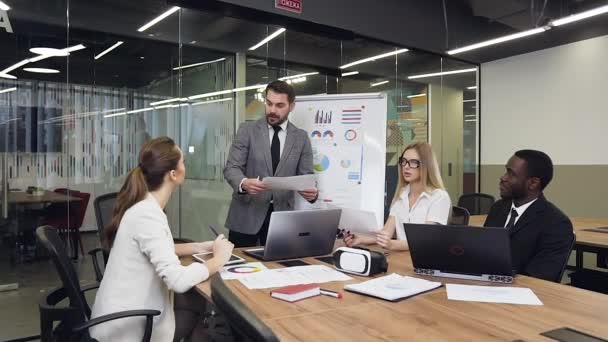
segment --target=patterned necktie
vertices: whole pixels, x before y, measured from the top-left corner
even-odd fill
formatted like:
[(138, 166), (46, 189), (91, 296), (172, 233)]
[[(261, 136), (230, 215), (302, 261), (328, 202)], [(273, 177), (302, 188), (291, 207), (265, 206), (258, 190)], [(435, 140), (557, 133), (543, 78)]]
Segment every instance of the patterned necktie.
[(508, 229), (510, 229), (514, 227), (515, 221), (518, 216), (518, 215), (517, 211), (513, 208), (511, 211), (511, 215), (509, 220), (505, 228)]
[(272, 162), (273, 174), (275, 173), (280, 160), (280, 141), (278, 135), (279, 131), (282, 129), (281, 126), (273, 126), (274, 132), (271, 145), (271, 150)]

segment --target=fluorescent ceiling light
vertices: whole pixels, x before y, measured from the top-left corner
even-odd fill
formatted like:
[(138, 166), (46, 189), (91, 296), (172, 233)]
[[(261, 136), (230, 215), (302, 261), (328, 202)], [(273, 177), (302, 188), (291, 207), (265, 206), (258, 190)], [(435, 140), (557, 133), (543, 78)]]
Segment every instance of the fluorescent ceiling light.
[(213, 92), (196, 95), (190, 96), (187, 98), (190, 100), (215, 96), (227, 94), (234, 92), (236, 93), (237, 92), (249, 90), (264, 88), (268, 85), (265, 84), (257, 84), (259, 85), (255, 85), (244, 87), (231, 89)]
[(59, 50), (60, 51), (55, 54), (43, 54), (39, 56), (29, 59), (29, 62), (33, 63), (42, 60), (52, 57), (61, 56), (67, 56), (72, 52), (87, 48), (83, 44), (79, 44), (77, 45)]
[(477, 88), (477, 86), (469, 86), (471, 87), (467, 87), (467, 89), (472, 90), (476, 90)]
[(463, 102), (476, 102), (476, 99), (470, 99), (468, 100), (463, 100)]
[(175, 6), (173, 7), (162, 14), (141, 27), (136, 31), (141, 32), (142, 32), (146, 30), (157, 23), (161, 21), (173, 13), (179, 10), (180, 8), (181, 7)]
[(30, 61), (29, 59), (25, 59), (1, 71), (0, 72), (1, 74), (5, 74), (19, 68), (24, 65), (29, 63)]
[(403, 53), (409, 51), (408, 49), (401, 49), (395, 51), (375, 56), (356, 61), (351, 63), (340, 66), (340, 69), (345, 69), (350, 67), (368, 62), (374, 61), (378, 59), (382, 59), (383, 58), (392, 56)]
[(251, 51), (255, 50), (261, 46), (265, 44), (276, 37), (282, 33), (286, 31), (286, 29), (285, 28), (281, 28), (276, 31), (258, 43), (250, 48), (248, 49)]
[(471, 68), (469, 69), (463, 69), (450, 71), (434, 73), (416, 75), (408, 76), (408, 79), (414, 79), (430, 77), (441, 76), (455, 74), (470, 72), (474, 72), (477, 71), (477, 68)]
[(474, 119), (470, 119), (468, 120), (464, 120), (464, 122), (475, 122), (478, 120)]
[(10, 10), (10, 7), (4, 3), (5, 2), (0, 1), (0, 10), (6, 11)]
[(455, 49), (446, 52), (450, 55), (452, 55), (484, 47), (501, 43), (508, 41), (525, 37), (544, 32), (550, 28), (548, 27), (541, 27), (509, 35), (493, 39), (478, 43)]
[(197, 63), (192, 64), (178, 67), (173, 68), (173, 70), (178, 70), (203, 65), (214, 63), (226, 60), (226, 58), (221, 58), (219, 59), (218, 59), (210, 61)]
[(342, 73), (342, 75), (340, 76), (344, 77), (351, 76), (359, 74), (359, 71), (354, 71), (350, 72)]
[(59, 73), (59, 70), (46, 68), (25, 68), (22, 70), (35, 73), (49, 73), (47, 74), (55, 73)]
[(3, 73), (0, 72), (0, 78), (15, 79), (16, 79), (18, 78), (14, 76), (9, 74)]
[(11, 87), (13, 88), (9, 88), (1, 90), (0, 89), (0, 94), (5, 93), (11, 92), (17, 90), (17, 88), (15, 87)]
[(151, 106), (155, 106), (164, 104), (179, 101), (187, 101), (187, 98), (172, 98), (170, 99), (164, 100), (150, 103)]
[(79, 50), (87, 48), (84, 45), (80, 44), (77, 45), (63, 49), (64, 50), (71, 53)]
[(123, 41), (117, 41), (116, 43), (107, 49), (102, 52), (98, 55), (94, 56), (95, 61), (96, 60), (100, 58), (114, 49), (123, 44)]
[(576, 14), (563, 18), (551, 21), (549, 25), (554, 26), (559, 26), (577, 21), (585, 19), (591, 17), (606, 13), (608, 13), (608, 4), (594, 9)]
[(371, 84), (371, 85), (369, 86), (374, 87), (385, 84), (390, 83), (388, 82), (390, 81), (387, 80), (383, 81)]
[(407, 96), (407, 98), (414, 98), (427, 96), (427, 94), (423, 93), (419, 94), (411, 95)]
[(201, 105), (215, 103), (228, 101), (232, 101), (234, 99), (232, 98), (226, 98), (222, 99), (212, 100), (197, 102), (192, 104), (192, 106), (196, 106)]
[(43, 47), (37, 47), (35, 48), (30, 48), (29, 51), (35, 54), (41, 55), (56, 56), (68, 56), (69, 52), (64, 49), (60, 49)]
[(311, 73), (306, 73), (295, 75), (279, 78), (279, 80), (284, 81), (292, 79), (295, 79), (308, 76), (314, 75), (318, 75), (320, 73), (318, 72), (309, 72)]

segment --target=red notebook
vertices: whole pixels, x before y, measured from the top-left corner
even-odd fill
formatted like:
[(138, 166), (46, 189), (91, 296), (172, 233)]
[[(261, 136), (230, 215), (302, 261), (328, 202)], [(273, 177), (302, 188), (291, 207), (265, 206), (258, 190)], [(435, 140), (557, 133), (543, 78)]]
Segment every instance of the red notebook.
[(315, 296), (320, 295), (320, 288), (318, 284), (303, 284), (297, 285), (289, 286), (273, 290), (270, 294), (272, 297), (284, 300), (289, 302), (293, 302), (301, 300), (307, 298)]

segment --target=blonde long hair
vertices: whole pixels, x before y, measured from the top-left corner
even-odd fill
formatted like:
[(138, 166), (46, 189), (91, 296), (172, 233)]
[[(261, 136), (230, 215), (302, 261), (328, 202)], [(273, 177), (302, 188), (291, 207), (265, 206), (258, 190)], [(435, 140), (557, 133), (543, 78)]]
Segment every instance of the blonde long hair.
[[(413, 149), (418, 153), (421, 162), (420, 169), (420, 180), (426, 192), (431, 192), (437, 189), (445, 189), (439, 169), (437, 160), (431, 145), (425, 142), (417, 142), (406, 146), (401, 155), (402, 158), (406, 151)], [(409, 183), (404, 180), (401, 164), (398, 161), (398, 174), (399, 179), (392, 203), (394, 204), (399, 198), (404, 187), (406, 187)]]

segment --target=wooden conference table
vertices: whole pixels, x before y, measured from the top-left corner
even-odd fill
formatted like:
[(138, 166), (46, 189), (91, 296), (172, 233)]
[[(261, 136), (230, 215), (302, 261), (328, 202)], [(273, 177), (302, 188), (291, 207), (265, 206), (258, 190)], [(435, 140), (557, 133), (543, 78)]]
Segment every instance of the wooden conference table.
[(23, 191), (10, 191), (8, 194), (8, 202), (11, 204), (24, 205), (28, 205), (50, 203), (61, 203), (71, 201), (78, 201), (82, 200), (79, 197), (69, 196), (65, 194), (48, 191), (45, 190), (44, 194), (38, 195), (29, 194)]
[[(589, 228), (608, 227), (608, 219), (598, 219), (573, 217), (571, 219), (576, 235), (576, 242), (574, 248), (576, 251), (576, 269), (583, 269), (583, 252), (598, 253), (608, 251), (608, 233), (605, 233), (589, 231)], [(474, 215), (470, 217), (469, 224), (472, 226), (483, 226), (487, 215)]]
[[(283, 341), (455, 341), (553, 341), (538, 334), (561, 327), (569, 327), (599, 337), (608, 338), (608, 325), (605, 320), (608, 309), (608, 296), (597, 293), (524, 276), (517, 276), (512, 286), (531, 288), (545, 305), (534, 306), (455, 301), (448, 300), (445, 287), (398, 302), (391, 302), (347, 292), (342, 300), (326, 296), (319, 296), (294, 303), (290, 303), (269, 297), (270, 289), (249, 290), (237, 280), (226, 280), (227, 286)], [(404, 275), (414, 276), (409, 252), (392, 252), (389, 256), (389, 269), (387, 274), (394, 272)], [(320, 284), (323, 288), (342, 292), (344, 284), (370, 279), (363, 277), (354, 277), (352, 281)], [(489, 285), (485, 283), (444, 278), (426, 278), (435, 281), (464, 284)], [(210, 300), (210, 282), (206, 281), (195, 288)], [(324, 264), (313, 258), (303, 258), (307, 262), (313, 264)], [(283, 267), (273, 261), (265, 265), (270, 268)], [(249, 261), (254, 260), (235, 251)]]

